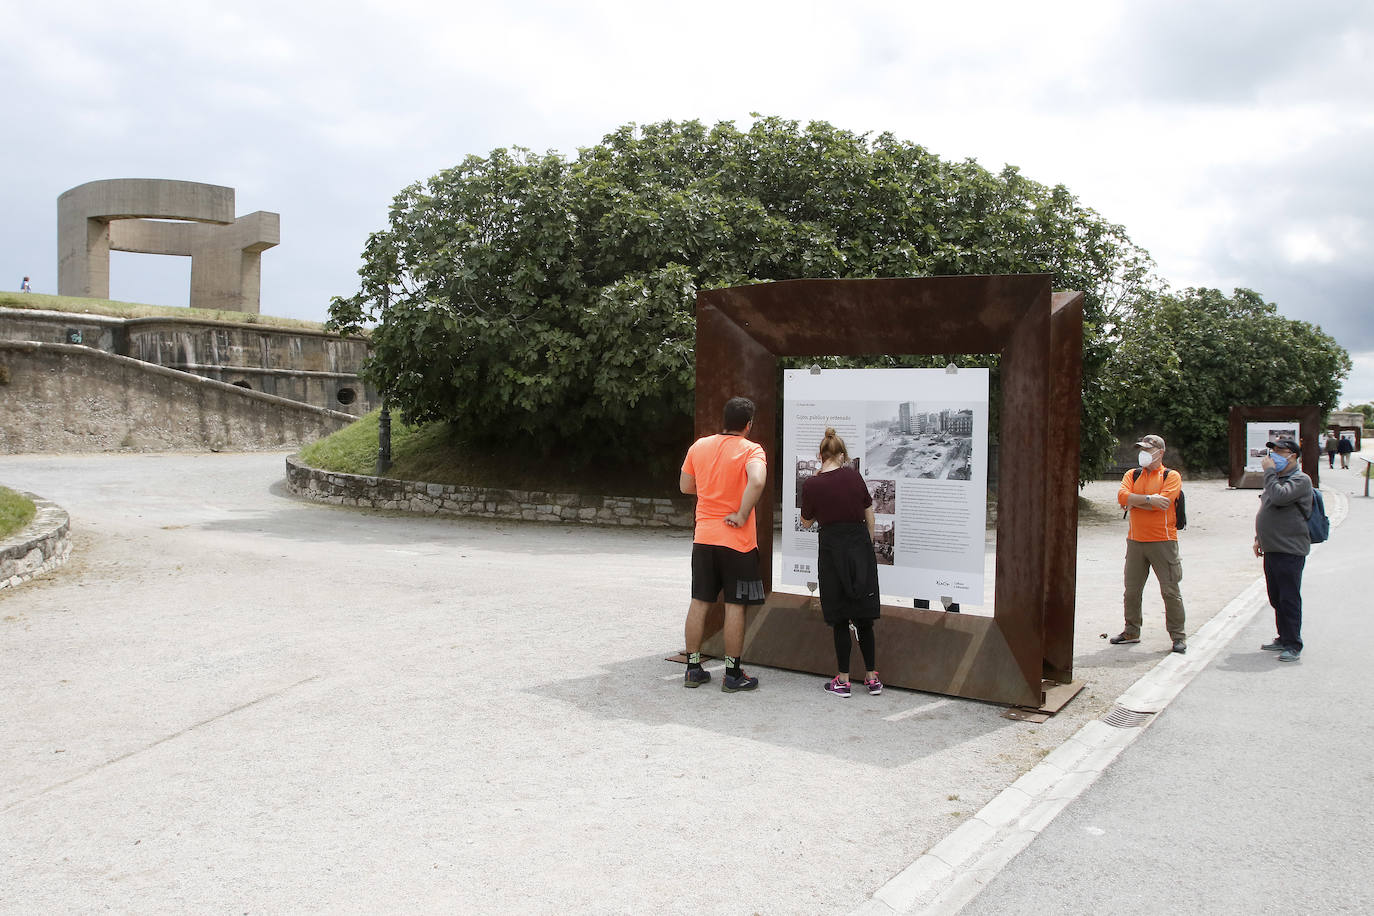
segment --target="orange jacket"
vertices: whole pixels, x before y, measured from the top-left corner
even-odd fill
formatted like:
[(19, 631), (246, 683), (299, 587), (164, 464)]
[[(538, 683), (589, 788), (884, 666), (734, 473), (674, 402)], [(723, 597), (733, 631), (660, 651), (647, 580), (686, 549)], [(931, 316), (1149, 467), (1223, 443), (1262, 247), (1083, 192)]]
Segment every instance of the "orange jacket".
[(1170, 500), (1167, 509), (1161, 510), (1144, 507), (1133, 507), (1129, 509), (1129, 528), (1128, 539), (1140, 542), (1177, 541), (1175, 504), (1182, 487), (1181, 476), (1176, 472), (1161, 466), (1158, 470), (1139, 470), (1139, 478), (1132, 480), (1138, 469), (1133, 469), (1124, 473), (1118, 493), (1118, 503), (1123, 509), (1127, 507), (1127, 499), (1130, 494), (1161, 494)]

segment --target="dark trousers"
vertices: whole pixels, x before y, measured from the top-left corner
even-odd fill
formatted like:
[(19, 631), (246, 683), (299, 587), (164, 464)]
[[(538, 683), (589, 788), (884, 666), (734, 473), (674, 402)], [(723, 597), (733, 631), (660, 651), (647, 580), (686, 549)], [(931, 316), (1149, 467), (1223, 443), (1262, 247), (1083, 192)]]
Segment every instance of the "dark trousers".
[(1302, 603), (1300, 591), (1302, 575), (1306, 557), (1292, 554), (1265, 552), (1263, 562), (1269, 601), (1275, 610), (1278, 641), (1286, 647), (1301, 651), (1303, 644), (1301, 639)]

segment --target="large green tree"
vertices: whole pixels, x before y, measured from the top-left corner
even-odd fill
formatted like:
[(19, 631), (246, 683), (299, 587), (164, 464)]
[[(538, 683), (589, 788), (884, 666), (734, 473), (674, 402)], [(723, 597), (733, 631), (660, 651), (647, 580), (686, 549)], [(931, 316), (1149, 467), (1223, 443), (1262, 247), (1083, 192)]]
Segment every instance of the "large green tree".
[(1232, 406), (1265, 405), (1318, 405), (1324, 413), (1333, 409), (1352, 362), (1346, 350), (1316, 325), (1280, 316), (1277, 307), (1249, 289), (1236, 289), (1229, 298), (1216, 289), (1192, 289), (1163, 295), (1136, 306), (1121, 327), (1121, 339), (1110, 359), (1105, 376), (1117, 407), (1117, 426), (1124, 432), (1141, 429), (1160, 432), (1191, 470), (1223, 468), (1228, 461), (1229, 411)]
[(694, 298), (698, 289), (784, 279), (1050, 272), (1056, 287), (1086, 292), (1084, 474), (1101, 466), (1111, 447), (1109, 414), (1098, 379), (1108, 354), (1108, 330), (1150, 283), (1148, 255), (1064, 188), (1039, 185), (1010, 166), (995, 175), (972, 161), (949, 162), (887, 133), (872, 138), (823, 124), (759, 118), (745, 131), (728, 122), (709, 127), (695, 121), (623, 126), (570, 161), (557, 154), (499, 148), (404, 189), (392, 202), (389, 227), (368, 238), (360, 291), (332, 303), (332, 325), (345, 330), (375, 322), (370, 377), (410, 421), (449, 420), (477, 440), (511, 444), (523, 438), (588, 458), (632, 448), (678, 448), (689, 435), (693, 398)]

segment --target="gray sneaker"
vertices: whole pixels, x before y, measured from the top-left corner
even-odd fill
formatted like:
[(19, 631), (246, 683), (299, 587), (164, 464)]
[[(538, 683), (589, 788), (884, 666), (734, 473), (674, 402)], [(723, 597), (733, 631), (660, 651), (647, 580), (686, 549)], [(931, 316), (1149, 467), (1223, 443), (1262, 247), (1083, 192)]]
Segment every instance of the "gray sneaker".
[(1286, 648), (1281, 651), (1278, 657), (1279, 662), (1291, 662), (1299, 660), (1301, 655), (1301, 651), (1290, 648)]
[(711, 673), (701, 668), (686, 668), (684, 675), (684, 682), (683, 686), (689, 688), (697, 688), (702, 684), (709, 683), (711, 679)]
[(1260, 648), (1267, 651), (1283, 651), (1285, 647), (1283, 643), (1276, 637), (1272, 642), (1268, 643), (1262, 644)]
[(1181, 639), (1173, 641), (1172, 646), (1172, 653), (1185, 654), (1187, 650), (1187, 646), (1186, 641)]
[(729, 693), (752, 690), (758, 687), (759, 681), (757, 677), (751, 677), (741, 669), (741, 674), (737, 678), (727, 673), (722, 676), (721, 691)]
[(1109, 643), (1114, 645), (1129, 644), (1136, 644), (1140, 642), (1140, 635), (1131, 635), (1124, 632), (1109, 639)]

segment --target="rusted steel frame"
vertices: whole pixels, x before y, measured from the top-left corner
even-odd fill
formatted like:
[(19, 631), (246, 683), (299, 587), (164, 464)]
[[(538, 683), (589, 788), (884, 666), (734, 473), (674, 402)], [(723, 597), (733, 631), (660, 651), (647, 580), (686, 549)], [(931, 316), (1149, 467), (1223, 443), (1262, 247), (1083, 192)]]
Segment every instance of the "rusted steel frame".
[[(765, 447), (771, 469), (779, 467), (773, 437), (777, 415), (776, 359), (783, 356), (904, 354), (1001, 353), (1001, 456), (1044, 455), (1043, 471), (1001, 477), (1016, 482), (1000, 488), (995, 614), (993, 618), (885, 605), (878, 626), (884, 680), (891, 685), (1018, 705), (1043, 703), (1042, 674), (1064, 682), (1072, 677), (1073, 607), (1076, 577), (1076, 497), (1081, 356), (1081, 293), (1052, 294), (1049, 275), (1009, 276), (855, 280), (796, 280), (698, 293), (696, 431), (699, 436), (718, 431), (723, 403), (736, 394), (750, 397), (758, 404), (754, 437)], [(771, 592), (765, 605), (749, 612), (744, 655), (750, 662), (825, 674), (834, 666), (831, 639), (814, 599)], [(758, 530), (766, 587), (771, 591), (773, 501), (767, 498), (758, 508)], [(719, 634), (708, 641), (707, 651), (720, 654)]]
[(1320, 461), (1322, 454), (1319, 442), (1321, 413), (1320, 408), (1314, 405), (1296, 406), (1232, 406), (1228, 418), (1230, 463), (1228, 484), (1234, 488), (1259, 488), (1263, 486), (1262, 475), (1246, 474), (1246, 424), (1254, 422), (1298, 420), (1299, 424), (1299, 436), (1302, 449), (1302, 469), (1312, 480), (1313, 486), (1319, 486)]

